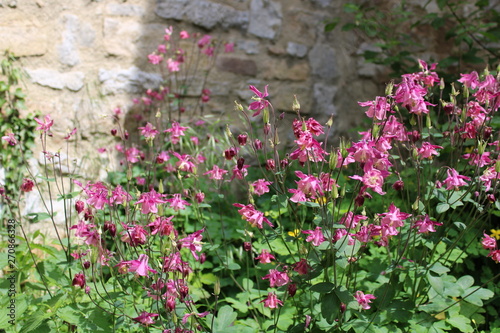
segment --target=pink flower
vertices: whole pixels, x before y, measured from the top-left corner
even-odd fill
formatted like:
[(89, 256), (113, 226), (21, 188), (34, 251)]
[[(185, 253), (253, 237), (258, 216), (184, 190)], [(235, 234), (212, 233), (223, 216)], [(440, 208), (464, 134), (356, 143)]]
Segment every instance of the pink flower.
[(491, 251), (488, 255), (488, 257), (489, 257), (493, 258), (491, 259), (498, 263), (500, 262), (500, 250), (495, 250)]
[(149, 272), (157, 274), (158, 272), (150, 267), (148, 264), (149, 257), (145, 254), (140, 254), (138, 259), (129, 261), (123, 261), (114, 266), (118, 266), (120, 272), (134, 272), (140, 276), (147, 276)]
[(179, 34), (180, 39), (188, 39), (190, 36), (188, 32), (183, 30), (183, 32), (182, 30)]
[(170, 73), (171, 72), (176, 72), (180, 71), (180, 62), (176, 60), (170, 58), (168, 59), (167, 60), (167, 67)]
[(469, 74), (460, 74), (461, 76), (461, 78), (457, 81), (463, 83), (464, 85), (465, 86), (472, 89), (476, 89), (479, 85), (479, 77), (477, 72), (475, 71), (474, 71)]
[(82, 273), (76, 273), (74, 277), (72, 282), (72, 286), (79, 286), (80, 288), (84, 288), (86, 283), (86, 279), (84, 274)]
[(273, 183), (269, 181), (267, 181), (264, 179), (259, 179), (251, 184), (251, 185), (253, 188), (253, 193), (254, 193), (259, 196), (269, 192), (269, 187), (267, 187)]
[(451, 168), (447, 170), (447, 175), (448, 175), (447, 179), (445, 179), (443, 183), (447, 185), (446, 189), (449, 190), (453, 189), (457, 190), (460, 186), (468, 185), (467, 184), (464, 180), (470, 181), (471, 179), (468, 177), (460, 175), (458, 173), (455, 169)]
[(42, 121), (36, 117), (34, 119), (40, 126), (35, 129), (40, 130), (43, 132), (48, 132), (53, 125), (54, 123), (49, 114), (44, 117), (44, 121)]
[(170, 207), (174, 209), (175, 211), (184, 210), (185, 208), (185, 206), (190, 206), (191, 204), (181, 198), (181, 194), (173, 194), (173, 198), (171, 198), (164, 201), (167, 202), (168, 202)]
[(376, 298), (374, 295), (370, 294), (364, 294), (363, 292), (359, 291), (357, 291), (354, 296), (358, 302), (359, 305), (365, 310), (370, 309), (369, 303), (371, 303), (371, 300)]
[(122, 224), (125, 230), (122, 234), (121, 240), (126, 243), (130, 244), (132, 246), (144, 245), (146, 243), (148, 234), (146, 230), (145, 230), (143, 226), (137, 224), (131, 227), (126, 226), (128, 225)]
[(141, 136), (142, 134), (145, 138), (149, 138), (154, 139), (157, 134), (159, 133), (151, 123), (147, 122), (146, 126), (142, 127), (138, 127), (139, 130), (141, 130)]
[(369, 106), (369, 108), (367, 112), (366, 110), (366, 115), (370, 118), (375, 118), (378, 120), (384, 120), (386, 117), (386, 113), (391, 111), (390, 105), (387, 101), (386, 97), (380, 97), (378, 95), (374, 101), (362, 102), (358, 102), (359, 105), (364, 107)]
[(216, 165), (214, 165), (212, 170), (210, 170), (204, 173), (203, 175), (209, 175), (209, 179), (218, 180), (222, 180), (224, 176), (228, 171), (223, 169), (221, 169)]
[(237, 211), (239, 212), (243, 219), (248, 221), (253, 227), (257, 227), (261, 229), (263, 228), (263, 221), (271, 227), (273, 227), (272, 223), (265, 217), (263, 213), (255, 209), (253, 205), (252, 204), (244, 205), (238, 203), (234, 203), (233, 206), (241, 208), (241, 209)]
[(184, 132), (184, 131), (188, 129), (188, 127), (184, 127), (179, 125), (179, 123), (174, 121), (172, 124), (171, 128), (168, 129), (164, 131), (170, 133), (171, 141), (172, 144), (176, 144), (180, 141), (180, 137), (185, 135)]
[(270, 254), (268, 250), (264, 249), (260, 252), (262, 253), (254, 259), (259, 260), (259, 262), (263, 264), (270, 263), (272, 262), (270, 261), (275, 259), (274, 255)]
[(153, 53), (148, 55), (148, 59), (151, 64), (156, 65), (160, 63), (163, 59), (164, 58), (160, 55), (158, 55)]
[(202, 248), (202, 243), (201, 241), (203, 237), (202, 233), (205, 231), (204, 228), (202, 229), (197, 231), (180, 240), (179, 241), (181, 245), (181, 247), (185, 247), (189, 249), (191, 253), (196, 260), (199, 260), (199, 256), (198, 256), (197, 252), (201, 252)]
[(298, 274), (303, 275), (307, 274), (311, 269), (311, 267), (308, 263), (306, 259), (301, 259), (300, 261), (295, 263), (293, 266), (293, 270), (297, 272)]
[(443, 147), (435, 145), (433, 145), (428, 142), (422, 142), (422, 147), (418, 149), (418, 155), (422, 158), (432, 159), (433, 155), (437, 156), (440, 154), (435, 150), (438, 149), (443, 149)]
[(249, 87), (250, 91), (251, 90), (255, 93), (256, 97), (253, 97), (254, 102), (250, 103), (249, 110), (252, 110), (257, 111), (251, 116), (256, 116), (260, 114), (262, 110), (263, 110), (271, 104), (265, 99), (264, 98), (268, 96), (268, 90), (267, 92), (268, 85), (266, 85), (264, 89), (264, 93), (261, 93), (258, 89), (251, 85)]
[(264, 302), (264, 306), (272, 309), (275, 308), (279, 307), (277, 306), (279, 305), (283, 306), (283, 302), (277, 298), (276, 294), (273, 291), (271, 294), (271, 292), (267, 294), (269, 295), (260, 303)]
[(416, 228), (419, 227), (418, 233), (424, 233), (435, 232), (434, 226), (441, 226), (443, 223), (438, 222), (430, 220), (429, 216), (425, 215), (423, 219), (422, 218), (415, 222), (414, 226), (412, 227)]
[(312, 230), (305, 230), (301, 232), (305, 234), (309, 234), (309, 235), (306, 239), (307, 242), (313, 242), (311, 243), (315, 246), (318, 246), (325, 241), (325, 239), (323, 235), (322, 228), (320, 227), (316, 227), (314, 231)]
[(481, 242), (484, 249), (492, 250), (496, 249), (497, 246), (496, 239), (484, 233), (484, 236)]
[(8, 133), (7, 135), (2, 137), (3, 140), (7, 141), (9, 145), (14, 146), (18, 143), (18, 142), (15, 137), (13, 133)]
[(197, 172), (196, 171), (196, 166), (192, 161), (191, 163), (192, 158), (190, 155), (186, 154), (181, 155), (176, 152), (171, 153), (180, 160), (175, 164), (178, 170), (193, 173)]
[(140, 195), (139, 200), (134, 204), (138, 204), (141, 203), (141, 213), (143, 214), (154, 213), (158, 213), (157, 204), (168, 202), (166, 201), (161, 199), (164, 195), (157, 193), (154, 189), (149, 192), (143, 193)]
[(20, 190), (23, 192), (30, 192), (32, 191), (35, 184), (34, 183), (31, 179), (25, 178), (23, 180), (22, 186), (21, 184)]
[(211, 36), (209, 35), (204, 35), (197, 43), (197, 44), (200, 49), (209, 44), (210, 44), (211, 40)]
[(225, 53), (230, 53), (234, 52), (234, 43), (227, 43), (224, 45)]
[(273, 269), (269, 269), (269, 274), (261, 278), (264, 279), (269, 279), (270, 285), (272, 287), (278, 287), (283, 286), (289, 283), (290, 280), (288, 274), (285, 272), (281, 272), (277, 270)]
[(155, 322), (153, 318), (159, 316), (159, 314), (146, 312), (147, 311), (143, 311), (138, 317), (132, 319), (146, 326), (153, 324)]
[(131, 147), (126, 150), (125, 153), (127, 161), (131, 163), (138, 163), (141, 157), (141, 151), (135, 147)]

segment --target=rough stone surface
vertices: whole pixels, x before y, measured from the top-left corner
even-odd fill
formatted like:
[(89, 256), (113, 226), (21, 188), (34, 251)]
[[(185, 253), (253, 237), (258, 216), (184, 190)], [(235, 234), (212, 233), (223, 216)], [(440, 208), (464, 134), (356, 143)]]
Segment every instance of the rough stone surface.
[(262, 38), (271, 39), (275, 39), (278, 35), (281, 29), (282, 21), (282, 16), (281, 5), (279, 2), (268, 0), (252, 0), (250, 8), (250, 21), (248, 29), (249, 33)]
[(337, 78), (339, 74), (338, 71), (335, 54), (335, 50), (331, 47), (327, 45), (321, 44), (316, 44), (309, 53), (309, 61), (312, 69), (312, 73), (320, 77), (321, 79), (330, 80)]
[(83, 88), (84, 82), (85, 74), (81, 72), (75, 72), (61, 73), (55, 70), (51, 69), (45, 69), (41, 69), (31, 70), (28, 69), (27, 71), (32, 81), (33, 82), (43, 86), (58, 90), (66, 88), (72, 91), (78, 91)]
[(247, 54), (259, 54), (260, 49), (260, 45), (258, 41), (248, 40), (238, 40), (236, 44), (236, 48), (243, 51)]
[(217, 68), (221, 70), (237, 74), (248, 76), (256, 76), (258, 71), (257, 65), (253, 60), (243, 59), (232, 57), (224, 56), (226, 57), (220, 57), (217, 62)]
[(102, 93), (105, 95), (123, 93), (138, 93), (145, 89), (155, 88), (159, 86), (162, 81), (161, 75), (153, 73), (149, 73), (142, 71), (134, 66), (127, 69), (110, 70), (104, 69), (99, 69), (99, 80), (102, 84)]
[(128, 4), (111, 3), (106, 6), (106, 11), (109, 15), (118, 16), (142, 17), (145, 13), (145, 9), (143, 6)]
[(333, 103), (334, 98), (338, 88), (334, 86), (330, 85), (326, 85), (322, 83), (315, 83), (313, 89), (314, 89), (315, 111), (319, 114), (328, 116), (332, 115), (336, 115), (336, 109)]
[(106, 18), (104, 22), (104, 38), (106, 39), (105, 48), (107, 55), (131, 57), (136, 56), (137, 52), (137, 46), (135, 45), (141, 36), (143, 29), (142, 25), (138, 22), (134, 20), (126, 18), (125, 19), (113, 18)]
[(47, 33), (41, 28), (41, 24), (34, 18), (28, 19), (22, 15), (15, 14), (8, 17), (3, 17), (2, 13), (0, 13), (0, 31), (1, 41), (0, 50), (9, 50), (17, 56), (39, 56), (44, 54), (47, 52), (48, 40)]
[(306, 55), (308, 51), (308, 47), (305, 45), (292, 42), (288, 42), (286, 51), (289, 55), (299, 57), (297, 58), (302, 58)]
[(222, 27), (227, 28), (234, 26), (245, 27), (248, 23), (248, 13), (236, 10), (229, 6), (223, 5), (208, 1), (196, 1), (174, 0), (158, 0), (156, 8), (156, 14), (163, 18), (180, 20), (184, 18), (194, 24), (207, 29), (211, 29), (220, 24)]

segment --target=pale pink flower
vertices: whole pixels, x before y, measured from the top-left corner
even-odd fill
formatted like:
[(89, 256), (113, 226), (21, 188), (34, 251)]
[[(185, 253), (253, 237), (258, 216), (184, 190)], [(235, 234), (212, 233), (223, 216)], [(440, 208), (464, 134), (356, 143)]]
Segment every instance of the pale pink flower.
[(13, 133), (7, 133), (7, 135), (2, 137), (3, 140), (7, 141), (9, 145), (14, 146), (18, 143), (18, 142), (15, 137)]
[(204, 232), (204, 228), (202, 229), (197, 231), (180, 240), (179, 241), (181, 245), (181, 247), (185, 247), (189, 249), (196, 260), (199, 260), (199, 256), (198, 256), (197, 252), (201, 252), (202, 248), (202, 240), (203, 236), (202, 233)]
[(260, 252), (262, 253), (254, 259), (259, 260), (259, 262), (263, 264), (270, 263), (272, 262), (270, 261), (275, 259), (274, 255), (270, 254), (268, 250), (264, 249)]
[(142, 134), (145, 138), (149, 138), (154, 139), (157, 134), (159, 133), (151, 123), (147, 122), (146, 126), (142, 127), (138, 127), (139, 130), (141, 130), (141, 136)]
[(127, 270), (127, 271), (135, 273), (140, 276), (147, 276), (149, 272), (155, 273), (157, 274), (158, 272), (150, 267), (148, 264), (149, 257), (145, 254), (140, 254), (138, 259), (136, 260), (126, 261), (122, 261), (114, 267), (118, 266), (120, 271), (120, 269), (125, 270), (125, 266)]
[(459, 174), (455, 169), (451, 168), (447, 170), (447, 174), (448, 176), (444, 181), (443, 183), (447, 185), (446, 189), (449, 190), (453, 189), (457, 190), (460, 186), (468, 185), (465, 181), (465, 180), (469, 181), (471, 180), (469, 177), (460, 175)]
[(173, 197), (169, 199), (165, 200), (165, 201), (169, 203), (170, 208), (174, 209), (175, 211), (184, 210), (186, 206), (190, 206), (191, 204), (181, 198), (181, 194), (173, 194)]
[(496, 239), (484, 233), (484, 236), (481, 242), (484, 249), (492, 250), (496, 249), (497, 245)]
[(443, 146), (433, 145), (428, 142), (423, 142), (421, 148), (418, 149), (418, 155), (422, 158), (432, 159), (433, 155), (438, 156), (439, 154), (436, 149), (443, 149)]
[(188, 32), (184, 30), (180, 32), (179, 35), (180, 39), (188, 39), (190, 36)]
[(171, 128), (168, 129), (164, 131), (170, 133), (170, 136), (172, 144), (176, 144), (180, 141), (180, 137), (185, 135), (184, 132), (184, 131), (188, 129), (189, 127), (180, 126), (180, 124), (179, 123), (174, 121), (172, 124)]
[(156, 65), (160, 63), (163, 59), (164, 58), (160, 55), (158, 55), (153, 53), (148, 55), (148, 60), (151, 64)]
[(225, 174), (229, 172), (228, 171), (223, 169), (221, 169), (216, 165), (214, 165), (212, 169), (204, 173), (203, 175), (209, 175), (209, 179), (218, 180), (223, 180)]
[(134, 320), (146, 326), (153, 324), (155, 322), (153, 318), (159, 316), (159, 314), (153, 313), (151, 313), (144, 311), (138, 317), (132, 318)]
[(267, 187), (273, 183), (269, 181), (267, 181), (264, 179), (259, 179), (251, 184), (251, 185), (253, 189), (253, 193), (254, 193), (259, 196), (269, 192), (269, 187)]
[(138, 204), (141, 203), (141, 213), (144, 214), (153, 213), (157, 213), (158, 211), (157, 204), (159, 204), (167, 202), (166, 200), (161, 199), (164, 195), (157, 193), (154, 189), (149, 192), (143, 193), (140, 195), (139, 200), (134, 204)]
[(315, 230), (305, 230), (301, 232), (305, 234), (309, 234), (309, 235), (306, 239), (307, 242), (313, 242), (311, 243), (315, 246), (318, 246), (325, 241), (325, 239), (323, 235), (322, 228), (318, 226), (318, 227), (315, 228)]
[(434, 227), (435, 226), (439, 226), (443, 224), (444, 223), (437, 222), (432, 220), (431, 221), (429, 216), (425, 215), (422, 219), (421, 217), (418, 221), (417, 220), (413, 226), (413, 228), (418, 228), (418, 233), (425, 233), (434, 232), (436, 231)]
[(279, 304), (280, 305), (283, 306), (283, 302), (277, 298), (276, 294), (273, 292), (269, 292), (268, 295), (261, 303), (264, 302), (264, 306), (272, 309), (275, 308), (277, 308)]
[(285, 272), (281, 272), (277, 270), (273, 269), (269, 269), (269, 274), (261, 278), (264, 279), (269, 279), (270, 285), (272, 287), (278, 287), (283, 286), (289, 283), (290, 280), (288, 274)]
[(252, 204), (244, 205), (238, 203), (234, 203), (233, 206), (241, 208), (241, 209), (237, 211), (239, 212), (243, 219), (248, 221), (253, 227), (257, 227), (261, 229), (263, 228), (263, 221), (271, 227), (273, 227), (272, 223), (265, 217), (263, 213), (255, 209), (253, 205)]
[(50, 115), (46, 115), (44, 118), (44, 121), (41, 120), (36, 117), (34, 119), (39, 125), (40, 126), (35, 129), (40, 130), (43, 132), (48, 132), (53, 125), (54, 123), (54, 121), (52, 120)]
[(371, 303), (371, 300), (376, 298), (374, 295), (370, 294), (365, 294), (361, 291), (357, 291), (354, 296), (358, 302), (359, 306), (360, 304), (363, 310), (371, 309), (369, 303)]
[(262, 110), (266, 108), (270, 105), (269, 101), (265, 99), (268, 95), (268, 85), (266, 85), (264, 89), (264, 93), (260, 92), (257, 88), (251, 85), (250, 84), (249, 89), (255, 93), (256, 97), (252, 97), (253, 101), (247, 109), (252, 110), (256, 112), (251, 116), (256, 116), (260, 114)]

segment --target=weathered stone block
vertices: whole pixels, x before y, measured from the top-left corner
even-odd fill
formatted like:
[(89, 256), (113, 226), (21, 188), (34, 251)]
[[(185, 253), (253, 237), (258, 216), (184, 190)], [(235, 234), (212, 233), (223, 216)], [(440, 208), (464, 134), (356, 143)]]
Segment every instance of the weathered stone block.
[(309, 53), (309, 62), (311, 66), (313, 74), (318, 75), (321, 79), (331, 80), (337, 78), (339, 74), (337, 68), (336, 58), (334, 49), (326, 45), (322, 44), (316, 44)]
[(73, 91), (78, 91), (84, 86), (84, 82), (85, 74), (81, 72), (75, 72), (61, 73), (55, 70), (51, 69), (46, 69), (43, 68), (39, 69), (31, 70), (27, 69), (27, 72), (33, 82), (40, 85), (54, 89), (59, 90), (66, 88)]
[(297, 57), (302, 58), (306, 55), (308, 51), (308, 47), (306, 45), (290, 42), (288, 42), (286, 51), (289, 55)]
[(246, 28), (249, 20), (248, 13), (243, 11), (239, 11), (229, 6), (207, 1), (165, 0), (158, 0), (155, 13), (162, 18), (181, 20), (184, 18), (189, 22), (207, 29), (211, 29), (220, 24), (223, 28), (234, 27)]
[(246, 59), (242, 59), (234, 57), (219, 57), (217, 60), (217, 68), (221, 70), (231, 72), (237, 74), (251, 76), (255, 76), (258, 70), (255, 61)]
[(158, 87), (164, 79), (158, 74), (144, 72), (133, 66), (127, 69), (117, 69), (115, 70), (99, 69), (99, 79), (102, 84), (102, 93), (106, 95), (122, 93), (138, 93), (146, 89), (150, 89)]
[(45, 27), (40, 24), (36, 18), (27, 19), (26, 16), (21, 13), (9, 13), (5, 12), (0, 14), (0, 34), (1, 38), (0, 49), (2, 53), (6, 50), (9, 50), (17, 56), (36, 56), (43, 55), (47, 52), (48, 36)]
[(106, 12), (108, 15), (119, 16), (140, 17), (144, 15), (145, 11), (144, 7), (137, 5), (127, 4), (111, 3), (106, 6)]
[(310, 71), (309, 65), (305, 61), (297, 62), (293, 62), (283, 59), (280, 60), (266, 63), (268, 66), (264, 74), (264, 78), (267, 80), (273, 79), (280, 80), (305, 81), (309, 77)]
[(278, 2), (267, 0), (252, 0), (250, 7), (250, 21), (248, 29), (249, 33), (262, 38), (271, 39), (275, 39), (278, 35), (280, 31), (282, 22), (282, 17), (281, 4)]
[(142, 34), (142, 25), (134, 19), (128, 19), (106, 18), (104, 21), (104, 27), (105, 49), (108, 55), (131, 57), (135, 57), (137, 53), (137, 45), (136, 45)]
[(321, 114), (326, 115), (336, 115), (336, 110), (333, 101), (338, 88), (336, 86), (328, 85), (321, 83), (316, 83), (313, 88), (314, 92), (315, 108), (315, 113), (321, 115)]

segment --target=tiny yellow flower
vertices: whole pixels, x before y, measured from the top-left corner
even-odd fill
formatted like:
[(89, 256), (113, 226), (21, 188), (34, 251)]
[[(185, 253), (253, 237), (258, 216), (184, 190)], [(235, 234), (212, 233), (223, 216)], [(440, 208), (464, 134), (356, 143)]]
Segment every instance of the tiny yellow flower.
[(289, 231), (288, 234), (290, 236), (296, 238), (300, 235), (300, 230), (298, 229), (293, 230), (295, 231)]
[(324, 195), (323, 197), (317, 198), (312, 201), (319, 204), (321, 204), (325, 205), (327, 203), (327, 199)]
[(491, 234), (490, 236), (496, 239), (496, 240), (500, 240), (500, 229), (492, 229), (490, 230)]

